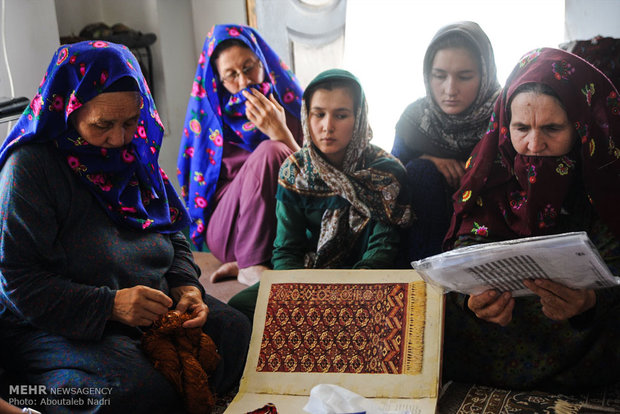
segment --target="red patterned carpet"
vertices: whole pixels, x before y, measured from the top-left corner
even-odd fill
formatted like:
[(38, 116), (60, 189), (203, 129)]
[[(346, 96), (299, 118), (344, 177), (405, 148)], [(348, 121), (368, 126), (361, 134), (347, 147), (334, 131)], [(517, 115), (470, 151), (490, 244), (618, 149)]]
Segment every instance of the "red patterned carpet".
[(401, 283), (363, 284), (303, 284), (288, 283), (272, 285), (257, 370), (261, 372), (323, 372), (400, 374), (421, 372), (422, 353), (412, 358), (403, 343), (422, 349), (424, 308), (415, 310), (407, 309), (407, 297), (414, 291), (424, 296), (424, 285)]

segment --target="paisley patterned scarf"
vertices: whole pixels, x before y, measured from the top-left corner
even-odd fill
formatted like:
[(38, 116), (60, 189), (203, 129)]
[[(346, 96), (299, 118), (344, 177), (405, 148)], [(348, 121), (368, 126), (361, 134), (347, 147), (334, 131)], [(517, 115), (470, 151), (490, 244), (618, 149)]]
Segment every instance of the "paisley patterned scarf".
[[(158, 165), (158, 161), (164, 130), (147, 84), (135, 57), (125, 46), (103, 41), (87, 41), (59, 47), (55, 54), (40, 85), (34, 98), (0, 148), (0, 166), (4, 164), (12, 149), (20, 145), (52, 141), (57, 145), (59, 152), (82, 182), (95, 197), (114, 222), (139, 230), (172, 233), (184, 229), (189, 223), (189, 216), (165, 173)], [(69, 121), (70, 114), (101, 93), (115, 89), (118, 80), (132, 78), (141, 97), (141, 108), (137, 131), (131, 143), (121, 148), (102, 148), (91, 145), (80, 137)]]
[(368, 123), (367, 112), (367, 104), (359, 80), (345, 70), (333, 69), (319, 74), (308, 86), (307, 91), (316, 85), (330, 80), (343, 79), (353, 81), (361, 91), (355, 119), (353, 138), (347, 147), (342, 169), (336, 168), (323, 157), (312, 143), (308, 122), (306, 104), (302, 103), (302, 124), (304, 135), (304, 144), (301, 150), (290, 156), (283, 164), (280, 171), (279, 185), (285, 189), (305, 196), (322, 197), (337, 195), (349, 202), (345, 207), (327, 209), (322, 217), (319, 241), (315, 252), (309, 252), (304, 259), (307, 268), (320, 268), (339, 267), (339, 261), (346, 256), (358, 237), (371, 219), (403, 227), (407, 226), (412, 218), (412, 212), (404, 188), (406, 180), (404, 167), (396, 158), (368, 142), (372, 139), (372, 131)]

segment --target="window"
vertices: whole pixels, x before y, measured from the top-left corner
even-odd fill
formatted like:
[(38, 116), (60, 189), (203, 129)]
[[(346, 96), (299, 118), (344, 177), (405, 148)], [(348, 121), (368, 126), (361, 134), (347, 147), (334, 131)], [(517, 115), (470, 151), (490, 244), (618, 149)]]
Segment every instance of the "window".
[(425, 94), (422, 72), (422, 62), (426, 48), (436, 31), (443, 26), (457, 21), (470, 20), (477, 22), (488, 35), (494, 48), (499, 81), (501, 86), (521, 56), (530, 50), (539, 47), (557, 47), (564, 41), (564, 0), (451, 0), (355, 0), (347, 2), (345, 34), (345, 53), (343, 67), (353, 72), (361, 81), (368, 99), (370, 120), (374, 133), (373, 143), (389, 151), (392, 147), (395, 125), (407, 105)]

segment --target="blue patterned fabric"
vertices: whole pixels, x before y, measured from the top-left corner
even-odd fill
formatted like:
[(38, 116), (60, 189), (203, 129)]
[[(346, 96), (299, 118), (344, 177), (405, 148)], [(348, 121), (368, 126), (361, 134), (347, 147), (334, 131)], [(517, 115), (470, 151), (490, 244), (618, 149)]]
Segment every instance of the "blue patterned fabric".
[[(186, 413), (181, 399), (170, 382), (155, 368), (142, 351), (140, 344), (141, 330), (109, 322), (103, 337), (98, 341), (73, 340), (29, 327), (20, 328), (5, 326), (0, 320), (0, 341), (3, 345), (3, 353), (0, 357), (0, 362), (14, 373), (18, 382), (9, 385), (26, 383), (45, 387), (46, 395), (23, 394), (2, 389), (8, 397), (22, 400), (29, 399), (32, 407), (47, 414), (74, 413), (146, 413), (179, 414)], [(215, 342), (222, 359), (208, 380), (218, 396), (222, 396), (237, 385), (243, 369), (251, 330), (249, 320), (241, 314), (213, 297), (206, 295), (204, 299), (209, 308), (209, 317), (203, 329)]]
[(266, 76), (263, 84), (250, 86), (266, 94), (272, 93), (285, 109), (299, 119), (300, 115), (302, 90), (294, 74), (253, 28), (239, 25), (215, 25), (208, 34), (199, 60), (188, 106), (178, 160), (178, 175), (182, 195), (191, 214), (190, 238), (199, 249), (204, 242), (207, 224), (213, 209), (212, 201), (216, 192), (223, 152), (223, 141), (234, 143), (251, 153), (261, 142), (269, 138), (255, 127), (245, 116), (245, 98), (241, 91), (232, 96), (222, 84), (217, 75), (215, 64), (210, 58), (219, 42), (230, 39), (238, 39), (247, 45), (262, 63)]
[[(0, 172), (0, 203), (3, 221), (0, 236), (0, 365), (21, 377), (19, 384), (44, 385), (47, 389), (66, 387), (112, 387), (109, 404), (101, 407), (101, 412), (172, 413), (178, 400), (173, 388), (146, 359), (138, 345), (137, 330), (110, 320), (117, 291), (139, 285), (158, 290), (170, 297), (172, 287), (194, 286), (203, 292), (203, 300), (210, 310), (203, 330), (215, 341), (222, 359), (209, 381), (219, 395), (237, 384), (243, 369), (251, 331), (247, 317), (205, 293), (199, 280), (200, 270), (194, 261), (189, 244), (182, 232), (171, 234), (143, 231), (120, 226), (113, 222), (51, 143), (21, 146), (13, 151)], [(72, 403), (43, 407), (42, 412), (94, 412), (97, 407), (79, 407)], [(59, 394), (50, 398), (59, 399), (64, 396)]]
[[(166, 233), (178, 232), (189, 224), (188, 214), (165, 173), (158, 165), (158, 160), (164, 129), (145, 79), (133, 54), (124, 46), (102, 41), (86, 41), (60, 47), (55, 54), (34, 97), (0, 148), (0, 167), (4, 164), (12, 150), (20, 145), (53, 141), (68, 164), (95, 197), (114, 222), (136, 229)], [(131, 144), (118, 148), (102, 148), (91, 145), (79, 136), (69, 120), (71, 113), (104, 91), (118, 80), (127, 77), (134, 79), (141, 96), (142, 104), (138, 127)]]
[(450, 202), (450, 189), (444, 177), (430, 160), (419, 158), (411, 159), (406, 165), (408, 183), (414, 183), (409, 186), (411, 197), (412, 209), (419, 219), (413, 220), (410, 227), (401, 230), (401, 247), (398, 262), (398, 267), (411, 268), (411, 262), (417, 260), (441, 253), (444, 236), (448, 229), (452, 212), (452, 206)]

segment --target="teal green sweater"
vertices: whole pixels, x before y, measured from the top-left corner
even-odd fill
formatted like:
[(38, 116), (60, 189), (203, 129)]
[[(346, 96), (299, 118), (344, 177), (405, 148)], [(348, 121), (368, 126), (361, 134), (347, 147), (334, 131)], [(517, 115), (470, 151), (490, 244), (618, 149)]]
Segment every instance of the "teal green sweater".
[[(323, 198), (302, 195), (287, 190), (279, 185), (277, 193), (276, 215), (277, 219), (277, 231), (272, 260), (273, 268), (276, 270), (304, 268), (304, 257), (307, 252), (315, 252), (319, 240), (322, 216), (328, 208), (337, 208), (347, 205), (348, 201), (339, 196), (332, 196)], [(376, 221), (371, 218), (363, 232), (359, 236), (357, 240), (349, 241), (354, 244), (349, 253), (337, 267), (344, 268), (393, 268), (400, 241), (398, 227)]]

